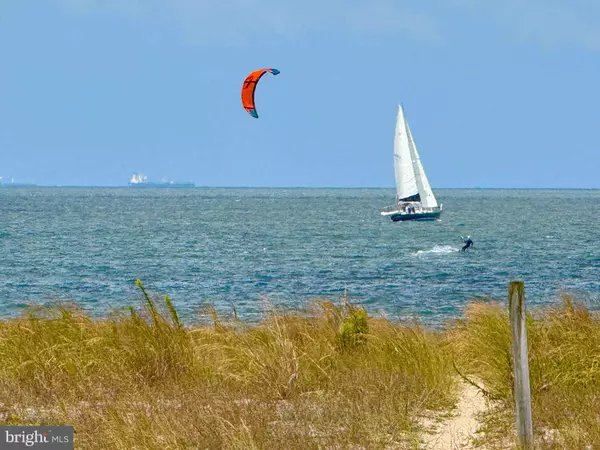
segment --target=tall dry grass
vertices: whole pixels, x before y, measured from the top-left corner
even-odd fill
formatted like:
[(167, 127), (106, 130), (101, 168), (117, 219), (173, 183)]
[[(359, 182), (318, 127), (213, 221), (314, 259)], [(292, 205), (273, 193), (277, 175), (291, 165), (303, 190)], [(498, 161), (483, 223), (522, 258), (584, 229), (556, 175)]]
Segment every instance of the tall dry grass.
[[(527, 315), (527, 326), (534, 429), (539, 448), (582, 449), (600, 448), (600, 314), (591, 312), (569, 295), (564, 295), (560, 306), (535, 310)], [(506, 448), (506, 442), (515, 442), (510, 437), (514, 435), (514, 403), (510, 328), (507, 308), (496, 303), (484, 304), (473, 304), (466, 310), (464, 319), (456, 323), (448, 332), (448, 337), (452, 344), (460, 370), (481, 381), (495, 406), (489, 410), (485, 423), (486, 436), (479, 441), (490, 447), (494, 442), (501, 448)]]
[(116, 313), (104, 320), (94, 320), (73, 307), (39, 308), (20, 318), (0, 322), (0, 416), (4, 424), (62, 424), (75, 426), (77, 448), (94, 449), (280, 448), (418, 448), (419, 435), (418, 416), (426, 410), (445, 410), (455, 401), (455, 383), (448, 349), (443, 336), (415, 325), (405, 326), (368, 316), (365, 310), (343, 303), (318, 302), (308, 311), (286, 314), (271, 307), (260, 324), (251, 326), (236, 320), (226, 322), (213, 311), (210, 326), (184, 327), (168, 297), (157, 301), (138, 280), (145, 302), (143, 309)]

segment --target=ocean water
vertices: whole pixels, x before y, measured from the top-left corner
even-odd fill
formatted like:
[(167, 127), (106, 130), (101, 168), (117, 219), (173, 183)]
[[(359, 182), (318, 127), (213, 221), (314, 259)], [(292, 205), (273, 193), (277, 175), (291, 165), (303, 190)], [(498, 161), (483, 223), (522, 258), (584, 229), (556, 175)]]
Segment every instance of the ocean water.
[[(0, 312), (3, 317), (19, 314), (25, 305), (62, 301), (76, 302), (94, 315), (101, 316), (115, 308), (141, 304), (141, 296), (133, 281), (139, 277), (153, 293), (170, 296), (186, 322), (197, 320), (197, 312), (209, 302), (222, 312), (230, 312), (233, 304), (239, 316), (249, 321), (259, 318), (267, 301), (294, 308), (318, 297), (336, 300), (346, 292), (352, 302), (366, 306), (369, 312), (398, 319), (417, 318), (433, 325), (460, 314), (468, 300), (492, 297), (505, 301), (508, 281), (516, 279), (525, 281), (528, 305), (557, 303), (561, 291), (572, 291), (595, 307), (600, 293), (600, 223), (600, 190), (435, 190), (436, 195), (445, 207), (440, 221), (395, 223), (379, 215), (379, 209), (393, 202), (393, 189), (268, 189), (202, 188), (182, 190), (113, 188), (0, 188)], [(460, 235), (472, 235), (474, 248), (462, 254)]]

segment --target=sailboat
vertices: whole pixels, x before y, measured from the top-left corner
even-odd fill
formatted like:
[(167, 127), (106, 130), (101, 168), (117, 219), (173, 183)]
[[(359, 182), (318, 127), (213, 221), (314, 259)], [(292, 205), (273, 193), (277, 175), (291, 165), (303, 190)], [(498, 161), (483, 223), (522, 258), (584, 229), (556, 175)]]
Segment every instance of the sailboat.
[(393, 222), (411, 220), (437, 220), (442, 213), (443, 205), (438, 203), (432, 191), (418, 154), (417, 149), (404, 113), (402, 105), (398, 105), (394, 144), (394, 167), (396, 187), (396, 204), (380, 210), (381, 216), (389, 216)]

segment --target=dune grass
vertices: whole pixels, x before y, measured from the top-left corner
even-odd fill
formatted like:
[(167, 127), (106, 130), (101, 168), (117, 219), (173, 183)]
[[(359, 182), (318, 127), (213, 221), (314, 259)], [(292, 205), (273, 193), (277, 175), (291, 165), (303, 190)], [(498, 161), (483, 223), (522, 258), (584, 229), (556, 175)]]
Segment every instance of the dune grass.
[[(251, 325), (235, 319), (225, 320), (211, 308), (204, 313), (211, 319), (207, 325), (183, 326), (169, 298), (152, 297), (138, 280), (144, 303), (142, 308), (116, 312), (102, 320), (93, 320), (75, 307), (58, 306), (33, 309), (20, 318), (0, 321), (0, 423), (7, 425), (74, 425), (77, 449), (296, 448), (420, 448), (422, 416), (444, 417), (457, 402), (458, 374), (481, 385), (491, 405), (482, 420), (482, 433), (476, 442), (482, 448), (514, 448), (511, 339), (506, 305), (491, 301), (469, 304), (462, 319), (451, 322), (441, 331), (428, 330), (416, 324), (401, 324), (369, 316), (365, 310), (342, 302), (315, 301), (308, 309), (292, 313), (268, 307), (261, 322)], [(600, 318), (567, 295), (559, 307), (534, 310), (527, 318), (534, 426), (538, 448), (600, 449)]]
[[(569, 295), (564, 295), (560, 306), (533, 310), (527, 317), (528, 344), (534, 430), (537, 442), (537, 448), (584, 449), (600, 448), (600, 314), (591, 312)], [(462, 371), (482, 381), (494, 407), (490, 408), (484, 421), (485, 438), (478, 440), (490, 449), (495, 442), (497, 448), (507, 448), (507, 443), (511, 444), (514, 433), (514, 406), (511, 349), (511, 338), (507, 307), (496, 303), (470, 305), (463, 320), (457, 322), (447, 333)]]
[(405, 326), (368, 316), (365, 310), (346, 303), (316, 302), (310, 310), (292, 313), (269, 309), (260, 323), (251, 326), (236, 320), (226, 322), (213, 312), (210, 326), (184, 327), (168, 297), (157, 300), (138, 282), (144, 296), (145, 308), (112, 314), (104, 320), (93, 320), (75, 308), (61, 306), (31, 310), (25, 316), (0, 322), (0, 416), (5, 425), (63, 424), (75, 426), (77, 449), (297, 448), (419, 448), (419, 415), (428, 410), (446, 410), (455, 402), (455, 382), (449, 351), (442, 335), (415, 325)]

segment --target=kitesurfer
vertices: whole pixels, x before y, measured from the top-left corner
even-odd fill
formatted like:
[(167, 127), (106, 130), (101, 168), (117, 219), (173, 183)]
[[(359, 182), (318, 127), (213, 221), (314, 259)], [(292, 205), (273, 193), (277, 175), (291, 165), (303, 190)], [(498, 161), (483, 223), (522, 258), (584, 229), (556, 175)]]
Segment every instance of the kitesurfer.
[(473, 245), (473, 240), (472, 242), (471, 238), (469, 234), (465, 240), (465, 238), (461, 236), (461, 238), (465, 244), (461, 249), (461, 251), (467, 251), (465, 250)]

